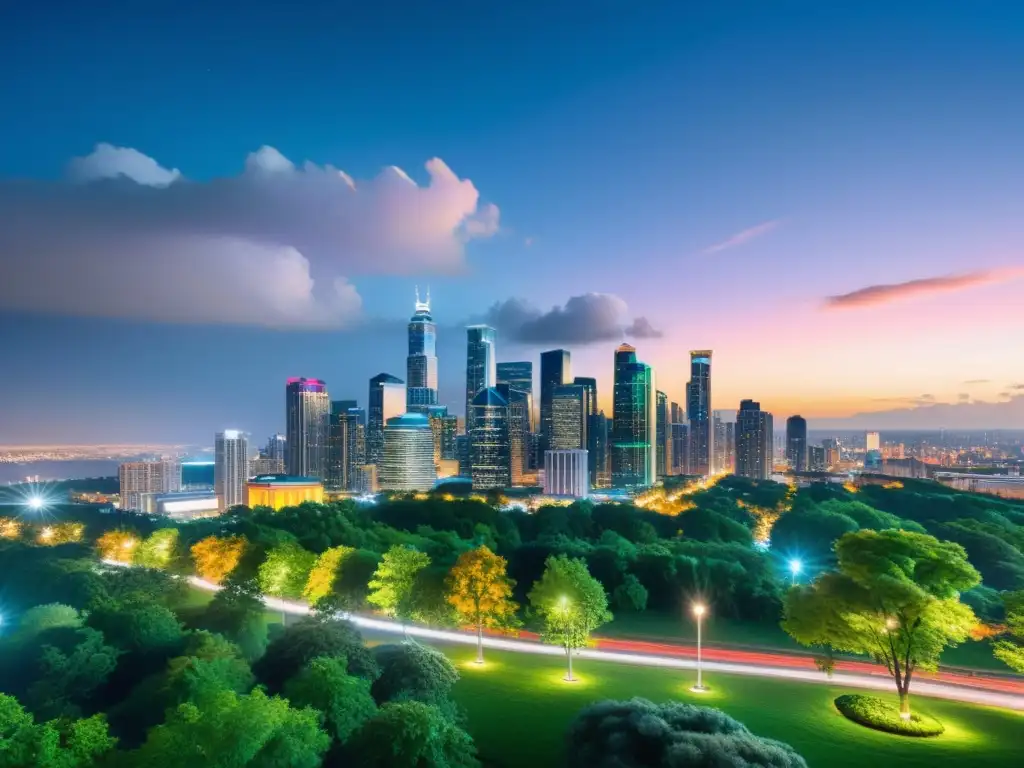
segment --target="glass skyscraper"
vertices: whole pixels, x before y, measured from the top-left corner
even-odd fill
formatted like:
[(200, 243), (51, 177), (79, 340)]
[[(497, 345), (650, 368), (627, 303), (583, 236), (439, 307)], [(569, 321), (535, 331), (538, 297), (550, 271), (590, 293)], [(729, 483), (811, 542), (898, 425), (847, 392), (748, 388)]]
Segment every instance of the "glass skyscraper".
[(773, 447), (774, 440), (773, 419), (771, 414), (761, 410), (759, 401), (742, 400), (738, 411), (735, 426), (736, 461), (735, 474), (752, 479), (769, 479), (772, 471)]
[(711, 350), (690, 351), (691, 372), (690, 379), (686, 389), (690, 447), (688, 452), (691, 474), (708, 475), (712, 472), (712, 453), (713, 439), (711, 419)]
[(388, 419), (384, 429), (384, 441), (382, 461), (379, 470), (379, 485), (382, 490), (397, 491), (424, 491), (432, 489), (437, 477), (434, 448), (434, 438), (428, 416), (418, 413), (406, 413)]
[(786, 429), (786, 455), (791, 469), (796, 472), (804, 472), (808, 470), (807, 421), (798, 414), (787, 418)]
[(496, 329), (485, 325), (467, 326), (466, 406), (466, 434), (472, 431), (473, 403), (476, 396), (483, 389), (495, 387), (497, 383), (495, 349)]
[(612, 486), (618, 488), (638, 488), (653, 485), (655, 481), (656, 453), (656, 405), (654, 375), (651, 367), (637, 360), (635, 347), (623, 343), (615, 352), (613, 411), (613, 421), (611, 438)]
[(248, 478), (248, 444), (246, 435), (238, 430), (226, 430), (215, 435), (214, 487), (218, 503), (218, 510), (222, 512), (228, 509), (245, 503), (244, 491), (245, 483)]
[(526, 361), (518, 362), (500, 362), (496, 364), (496, 370), (497, 384), (504, 384), (511, 388), (533, 395), (533, 363)]
[(437, 404), (438, 375), (438, 363), (436, 355), (436, 326), (431, 315), (429, 288), (425, 301), (421, 302), (417, 288), (416, 294), (415, 311), (408, 326), (407, 389), (407, 410), (417, 410), (425, 413), (426, 407)]
[(547, 450), (587, 449), (587, 421), (589, 413), (589, 399), (587, 390), (584, 386), (576, 384), (568, 384), (555, 387), (552, 394), (551, 413), (551, 430)]
[(550, 446), (552, 431), (552, 402), (555, 389), (571, 382), (571, 362), (569, 350), (557, 349), (541, 353), (540, 368), (540, 433), (541, 451), (547, 450)]
[(354, 400), (331, 401), (331, 407), (328, 443), (328, 465), (325, 488), (329, 490), (351, 490), (354, 482), (354, 468), (365, 463), (365, 429), (362, 424), (364, 413), (362, 409), (357, 408)]
[(286, 471), (289, 475), (326, 479), (330, 406), (326, 383), (320, 380), (294, 377), (287, 380), (286, 389)]
[(470, 441), (470, 469), (473, 489), (478, 490), (503, 489), (511, 486), (511, 447), (509, 423), (509, 403), (495, 387), (489, 387), (479, 391), (472, 402), (472, 429), (469, 433)]
[(404, 381), (394, 376), (386, 373), (381, 373), (370, 379), (366, 433), (366, 464), (379, 465), (383, 450), (384, 427), (388, 419), (406, 412), (406, 394)]

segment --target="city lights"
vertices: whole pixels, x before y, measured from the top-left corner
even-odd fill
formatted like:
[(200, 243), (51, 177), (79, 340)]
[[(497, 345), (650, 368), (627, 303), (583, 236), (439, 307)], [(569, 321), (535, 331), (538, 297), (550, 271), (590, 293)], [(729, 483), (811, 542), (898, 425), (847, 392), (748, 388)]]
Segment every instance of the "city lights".
[(42, 510), (45, 505), (44, 499), (38, 495), (34, 495), (29, 497), (26, 504), (30, 510), (37, 511)]

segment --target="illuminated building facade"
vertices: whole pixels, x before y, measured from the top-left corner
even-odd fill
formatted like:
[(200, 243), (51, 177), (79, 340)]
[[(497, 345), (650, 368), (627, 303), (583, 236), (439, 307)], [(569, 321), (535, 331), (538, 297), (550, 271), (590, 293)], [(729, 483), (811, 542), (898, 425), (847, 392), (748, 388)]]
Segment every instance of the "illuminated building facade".
[(431, 315), (429, 288), (425, 301), (421, 302), (417, 287), (416, 293), (415, 310), (408, 326), (407, 389), (407, 410), (425, 412), (424, 408), (437, 404), (438, 375), (438, 361), (436, 355), (436, 341), (437, 329)]
[(588, 391), (584, 386), (576, 384), (559, 385), (553, 389), (551, 403), (551, 426), (547, 450), (587, 449), (587, 420), (590, 410)]
[(611, 483), (609, 456), (609, 421), (603, 411), (588, 417), (587, 444), (590, 484), (591, 488), (605, 488), (610, 487)]
[(397, 377), (386, 373), (380, 373), (370, 379), (369, 388), (366, 433), (366, 463), (379, 465), (383, 451), (384, 429), (387, 420), (406, 412), (406, 396), (405, 383)]
[(551, 442), (553, 429), (552, 420), (552, 410), (554, 393), (557, 388), (568, 384), (571, 380), (571, 357), (569, 351), (560, 349), (541, 352), (540, 363), (540, 401), (539, 405), (540, 415), (540, 444), (542, 452), (551, 447)]
[(328, 442), (328, 469), (324, 487), (328, 490), (334, 491), (350, 490), (353, 483), (353, 471), (356, 466), (365, 463), (365, 429), (362, 425), (364, 411), (356, 406), (354, 400), (332, 401)]
[(589, 465), (587, 451), (583, 449), (553, 449), (545, 452), (544, 469), (544, 494), (551, 496), (565, 496), (584, 499), (589, 493)]
[(156, 494), (153, 498), (153, 513), (167, 517), (178, 522), (185, 522), (193, 520), (218, 516), (222, 509), (219, 495), (205, 491), (195, 491), (163, 494)]
[(496, 364), (496, 379), (498, 385), (506, 385), (510, 388), (533, 395), (533, 363), (526, 361), (516, 361), (514, 362), (501, 362)]
[(472, 403), (472, 428), (469, 434), (470, 442), (470, 470), (473, 489), (478, 490), (503, 489), (511, 486), (511, 444), (509, 426), (509, 403), (495, 387), (488, 387), (478, 392)]
[(712, 473), (712, 459), (713, 437), (711, 419), (711, 350), (695, 350), (690, 352), (691, 371), (686, 390), (687, 396), (687, 413), (689, 421), (689, 432), (690, 448), (688, 452), (691, 474), (706, 475)]
[(261, 475), (251, 478), (246, 484), (246, 505), (250, 507), (265, 506), (277, 510), (287, 506), (295, 506), (307, 501), (322, 503), (324, 498), (323, 484), (319, 478), (276, 474), (274, 475)]
[(613, 407), (613, 419), (611, 437), (612, 487), (628, 489), (647, 487), (654, 484), (656, 463), (656, 391), (653, 371), (650, 366), (637, 360), (635, 347), (623, 343), (615, 352)]
[(158, 494), (177, 493), (182, 490), (182, 466), (179, 459), (127, 462), (120, 465), (119, 470), (120, 492), (120, 509), (154, 513), (154, 497)]
[(874, 451), (880, 451), (881, 447), (880, 437), (880, 433), (876, 431), (865, 432), (865, 452)]
[(435, 462), (434, 439), (429, 418), (421, 413), (407, 413), (388, 419), (384, 431), (384, 449), (378, 477), (381, 491), (426, 491), (432, 488), (437, 478), (437, 466)]
[(656, 391), (656, 476), (660, 479), (673, 474), (671, 434), (669, 405), (666, 393), (661, 391)]
[(322, 380), (294, 377), (287, 380), (286, 389), (286, 428), (287, 452), (286, 467), (288, 475), (321, 478), (326, 477), (330, 405), (326, 384)]
[(531, 421), (532, 397), (529, 393), (500, 383), (496, 389), (509, 403), (508, 413), (510, 452), (510, 485), (515, 486), (522, 486), (530, 469), (529, 453), (532, 445), (530, 438), (531, 434), (530, 427)]
[(472, 406), (476, 395), (484, 389), (495, 387), (497, 383), (496, 362), (496, 329), (485, 325), (467, 326), (466, 406), (466, 433), (470, 434), (473, 426), (474, 410)]
[(790, 468), (796, 472), (806, 472), (808, 468), (807, 421), (798, 414), (787, 418), (786, 429), (786, 457)]
[(674, 475), (685, 475), (690, 474), (688, 455), (689, 446), (688, 425), (685, 423), (674, 423), (670, 425), (673, 445), (673, 451), (672, 458)]
[(773, 467), (773, 446), (774, 442), (773, 419), (771, 414), (761, 410), (760, 403), (750, 400), (742, 400), (738, 411), (735, 426), (736, 454), (736, 475), (759, 480), (770, 479)]
[(226, 430), (215, 435), (214, 491), (218, 500), (219, 512), (244, 504), (244, 485), (248, 475), (248, 444), (246, 436), (238, 430)]

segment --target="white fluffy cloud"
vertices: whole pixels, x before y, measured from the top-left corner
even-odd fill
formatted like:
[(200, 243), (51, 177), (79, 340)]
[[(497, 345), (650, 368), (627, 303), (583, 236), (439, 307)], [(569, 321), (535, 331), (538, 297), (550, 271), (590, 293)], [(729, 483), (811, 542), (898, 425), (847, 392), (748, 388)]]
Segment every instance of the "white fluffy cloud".
[(645, 317), (637, 317), (631, 321), (627, 321), (628, 307), (624, 300), (612, 294), (589, 293), (572, 297), (561, 307), (557, 306), (546, 312), (540, 311), (521, 298), (513, 298), (492, 305), (485, 320), (498, 329), (504, 337), (517, 342), (543, 344), (584, 344), (603, 341), (621, 340), (625, 336), (640, 338), (661, 337), (661, 332), (653, 328)]
[(425, 164), (430, 183), (421, 187), (399, 168), (388, 167), (372, 180), (360, 183), (334, 166), (297, 165), (268, 145), (250, 154), (240, 175), (203, 182), (191, 180), (133, 149), (101, 144), (88, 156), (74, 159), (69, 166), (70, 183), (0, 183), (0, 257), (6, 278), (0, 282), (0, 307), (88, 315), (135, 317), (173, 322), (212, 322), (257, 324), (275, 327), (339, 327), (358, 315), (362, 300), (349, 280), (360, 275), (456, 271), (462, 267), (466, 242), (496, 233), (500, 214), (494, 204), (481, 204), (473, 182), (459, 178), (438, 158)]

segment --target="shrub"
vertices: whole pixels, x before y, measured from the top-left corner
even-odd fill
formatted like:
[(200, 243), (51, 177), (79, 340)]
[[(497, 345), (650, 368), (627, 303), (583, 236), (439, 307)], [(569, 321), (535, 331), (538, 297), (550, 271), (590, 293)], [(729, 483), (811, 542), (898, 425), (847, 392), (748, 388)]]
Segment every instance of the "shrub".
[(920, 737), (936, 736), (944, 732), (944, 728), (940, 722), (930, 717), (914, 714), (907, 721), (901, 718), (898, 708), (876, 697), (857, 694), (849, 694), (835, 698), (835, 706), (848, 719), (870, 728), (900, 735)]
[(411, 641), (400, 644), (379, 645), (375, 650), (375, 658), (380, 670), (380, 677), (373, 683), (372, 694), (379, 705), (394, 701), (414, 700), (433, 705), (441, 705), (447, 700), (452, 688), (459, 678), (458, 672), (448, 658), (436, 649)]

